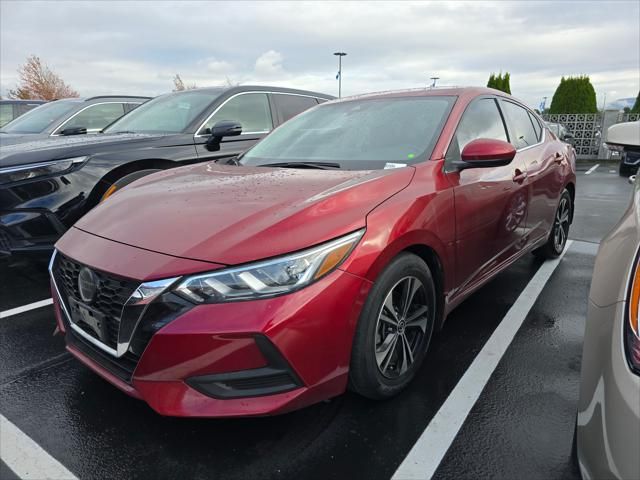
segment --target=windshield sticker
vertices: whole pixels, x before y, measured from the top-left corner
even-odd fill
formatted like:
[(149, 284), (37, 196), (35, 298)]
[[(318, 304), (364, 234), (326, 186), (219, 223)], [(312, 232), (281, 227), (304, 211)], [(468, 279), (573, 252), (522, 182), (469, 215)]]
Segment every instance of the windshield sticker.
[(395, 163), (387, 162), (384, 167), (384, 169), (389, 169), (402, 168), (407, 166), (407, 164), (405, 163)]

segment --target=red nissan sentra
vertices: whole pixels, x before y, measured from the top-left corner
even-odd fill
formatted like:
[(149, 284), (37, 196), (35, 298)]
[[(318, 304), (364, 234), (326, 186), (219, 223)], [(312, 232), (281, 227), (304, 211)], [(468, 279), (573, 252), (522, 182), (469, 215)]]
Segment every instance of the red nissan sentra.
[[(287, 122), (237, 160), (241, 167), (208, 163), (167, 170), (136, 181), (90, 212), (59, 240), (50, 267), (58, 324), (73, 355), (121, 390), (145, 401), (162, 415), (216, 417), (283, 413), (342, 393), (349, 388), (369, 398), (382, 399), (398, 394), (414, 377), (422, 364), (433, 333), (455, 306), (515, 260), (531, 251), (542, 257), (556, 257), (563, 251), (572, 219), (576, 177), (574, 150), (551, 133), (536, 114), (512, 97), (490, 89), (468, 88), (407, 91), (365, 95), (322, 104)], [(213, 141), (239, 134), (242, 126), (230, 119), (212, 127)]]

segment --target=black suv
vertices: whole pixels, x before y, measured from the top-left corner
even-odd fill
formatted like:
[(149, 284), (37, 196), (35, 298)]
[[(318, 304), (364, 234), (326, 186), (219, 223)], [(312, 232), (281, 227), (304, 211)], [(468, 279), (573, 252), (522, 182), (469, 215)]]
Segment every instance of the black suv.
[(4, 126), (4, 125), (32, 109), (46, 102), (39, 100), (0, 100), (0, 127)]
[(88, 98), (71, 98), (52, 101), (33, 109), (26, 114), (10, 122), (0, 129), (0, 146), (22, 143), (44, 138), (93, 133), (98, 133), (116, 120), (150, 99), (150, 97), (124, 96), (97, 96)]
[(252, 146), (274, 128), (293, 116), (333, 97), (318, 93), (281, 88), (244, 86), (228, 88), (204, 88), (162, 95), (142, 105), (108, 127), (103, 134), (50, 139), (0, 148), (0, 257), (21, 252), (49, 251), (59, 236), (90, 209), (120, 188), (143, 176), (157, 171), (191, 163), (235, 157)]

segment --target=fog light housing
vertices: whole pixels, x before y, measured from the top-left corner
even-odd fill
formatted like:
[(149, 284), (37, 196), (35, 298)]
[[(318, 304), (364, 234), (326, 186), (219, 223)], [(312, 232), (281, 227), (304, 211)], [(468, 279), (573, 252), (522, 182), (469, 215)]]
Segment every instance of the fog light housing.
[(210, 397), (222, 399), (245, 398), (272, 395), (287, 392), (303, 386), (302, 382), (274, 345), (264, 335), (256, 335), (254, 339), (260, 351), (267, 362), (267, 366), (254, 369), (198, 376), (187, 379), (186, 383), (194, 389)]

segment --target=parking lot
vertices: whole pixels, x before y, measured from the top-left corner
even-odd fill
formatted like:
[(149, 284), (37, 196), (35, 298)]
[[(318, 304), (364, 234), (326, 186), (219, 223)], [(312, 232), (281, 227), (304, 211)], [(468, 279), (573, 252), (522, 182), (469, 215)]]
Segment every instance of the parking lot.
[[(420, 373), (408, 389), (392, 400), (377, 403), (349, 393), (303, 410), (276, 417), (222, 420), (162, 418), (145, 404), (118, 391), (65, 352), (62, 337), (53, 335), (55, 324), (51, 305), (29, 308), (29, 304), (50, 298), (46, 263), (30, 262), (1, 266), (0, 317), (0, 413), (19, 429), (18, 435), (36, 442), (43, 450), (33, 449), (31, 457), (4, 458), (0, 471), (3, 479), (49, 470), (82, 478), (214, 478), (237, 479), (268, 478), (347, 478), (390, 479), (419, 478), (432, 470), (434, 478), (580, 478), (571, 453), (579, 379), (583, 332), (591, 274), (599, 242), (620, 217), (628, 204), (632, 188), (610, 165), (580, 164), (574, 222), (567, 251), (555, 269), (527, 255), (463, 303), (450, 317), (434, 342)], [(502, 333), (505, 327), (513, 327), (515, 336)], [(2, 429), (3, 443), (8, 430)]]

